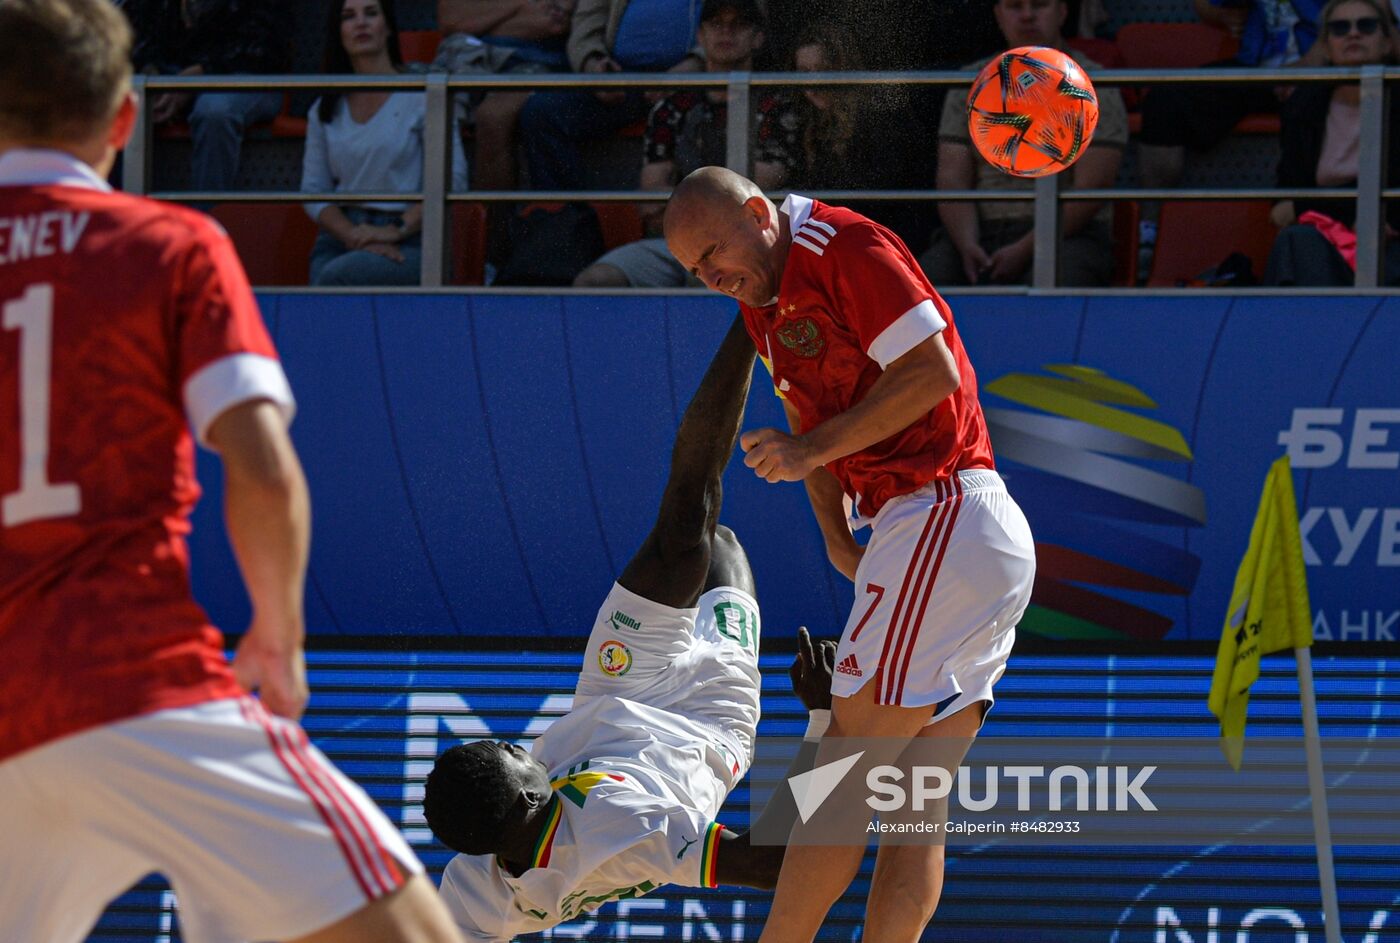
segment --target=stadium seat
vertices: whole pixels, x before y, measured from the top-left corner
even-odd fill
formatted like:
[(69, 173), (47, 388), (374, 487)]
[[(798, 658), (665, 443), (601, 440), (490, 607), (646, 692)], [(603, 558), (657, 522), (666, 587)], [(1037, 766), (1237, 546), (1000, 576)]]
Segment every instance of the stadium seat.
[(451, 225), (450, 244), (451, 266), (450, 283), (456, 285), (484, 285), (487, 239), (487, 213), (485, 205), (478, 203), (452, 203), (451, 208)]
[(256, 286), (299, 286), (307, 284), (309, 260), (318, 230), (300, 204), (221, 203), (214, 206), (209, 212), (228, 232), (236, 247), (252, 284)]
[(1104, 68), (1123, 68), (1124, 59), (1121, 51), (1113, 40), (1104, 39), (1096, 37), (1071, 37), (1066, 41), (1073, 50), (1080, 52)]
[[(284, 92), (281, 112), (270, 121), (252, 125), (249, 130), (250, 136), (269, 135), (274, 138), (304, 138), (307, 124), (305, 117), (293, 115), (291, 111), (291, 95)], [(188, 120), (180, 119), (156, 127), (154, 134), (157, 139), (174, 140), (188, 140), (192, 136)]]
[(1200, 23), (1132, 23), (1120, 27), (1115, 42), (1122, 56), (1122, 67), (1132, 69), (1189, 69), (1232, 57), (1238, 51), (1238, 42), (1222, 29)]
[[(1071, 37), (1067, 41), (1071, 48), (1083, 54), (1105, 69), (1125, 69), (1123, 54), (1114, 41), (1095, 37)], [(1140, 96), (1138, 88), (1126, 86), (1116, 86), (1123, 95), (1125, 105), (1129, 111), (1136, 111), (1139, 106)]]
[(437, 30), (410, 30), (399, 32), (400, 51), (404, 62), (415, 63), (432, 63), (443, 34)]
[(1233, 252), (1241, 252), (1249, 258), (1256, 279), (1262, 275), (1277, 231), (1269, 219), (1271, 203), (1267, 201), (1213, 201), (1166, 201), (1161, 206), (1156, 247), (1150, 278), (1147, 283), (1149, 287), (1173, 287), (1191, 282), (1203, 273), (1217, 266)]
[(605, 247), (608, 250), (641, 239), (643, 235), (642, 223), (636, 204), (630, 203), (611, 203), (595, 202), (590, 204), (597, 213)]
[(1114, 269), (1111, 283), (1112, 287), (1135, 287), (1138, 273), (1139, 227), (1139, 205), (1136, 201), (1118, 200), (1113, 203), (1112, 233), (1114, 248)]

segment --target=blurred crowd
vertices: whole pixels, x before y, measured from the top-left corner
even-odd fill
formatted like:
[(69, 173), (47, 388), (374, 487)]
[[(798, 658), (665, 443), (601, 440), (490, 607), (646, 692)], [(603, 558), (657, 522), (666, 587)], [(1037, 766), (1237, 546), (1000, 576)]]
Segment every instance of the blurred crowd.
[[(393, 0), (328, 0), (320, 72), (369, 76), (431, 70), (454, 75), (651, 72), (976, 70), (999, 50), (1028, 44), (1058, 47), (1090, 70), (1124, 66), (1103, 0), (862, 0), (437, 0), (430, 48), (406, 54)], [(454, 98), (450, 188), (456, 191), (581, 190), (598, 187), (592, 155), (599, 141), (640, 138), (633, 187), (664, 192), (697, 166), (727, 163), (728, 102), (722, 89), (492, 90)], [(754, 89), (750, 102), (749, 175), (767, 190), (1028, 189), (1031, 182), (999, 173), (978, 157), (967, 135), (965, 88), (885, 85)], [(1099, 89), (1100, 122), (1091, 146), (1062, 179), (1062, 188), (1111, 188), (1119, 181), (1131, 146), (1137, 182), (1146, 187), (1174, 187), (1195, 155), (1214, 149), (1248, 116), (1271, 116), (1279, 131), (1278, 186), (1296, 188), (1353, 186), (1358, 173), (1359, 86), (1238, 84)], [(424, 185), (424, 94), (370, 90), (324, 93), (299, 115), (281, 90), (252, 90), (158, 93), (148, 102), (158, 141), (188, 135), (190, 189), (206, 194), (236, 188), (247, 133), (279, 118), (306, 121), (301, 190), (308, 193), (412, 194)], [(659, 238), (659, 203), (630, 205), (626, 240), (603, 238), (607, 224), (591, 206), (493, 203), (483, 220), (487, 283), (676, 288), (692, 281)], [(1376, 0), (1192, 0), (1200, 35), (1217, 37), (1216, 55), (1196, 64), (1232, 68), (1393, 63), (1397, 52), (1394, 9)], [(292, 71), (288, 4), (274, 0), (116, 0), (136, 28), (135, 68), (148, 75), (261, 75)], [(904, 238), (936, 285), (1026, 284), (1034, 261), (1031, 201), (846, 201)], [(422, 204), (388, 200), (305, 203), (317, 233), (305, 266), (309, 285), (418, 285)], [(1277, 238), (1258, 279), (1278, 285), (1351, 284), (1355, 267), (1354, 200), (1292, 200), (1271, 208)], [(1071, 200), (1062, 207), (1057, 283), (1088, 288), (1147, 278), (1160, 229), (1156, 204), (1133, 204), (1130, 226), (1136, 274), (1124, 275), (1123, 207)], [(1387, 279), (1400, 284), (1400, 242), (1387, 241)]]

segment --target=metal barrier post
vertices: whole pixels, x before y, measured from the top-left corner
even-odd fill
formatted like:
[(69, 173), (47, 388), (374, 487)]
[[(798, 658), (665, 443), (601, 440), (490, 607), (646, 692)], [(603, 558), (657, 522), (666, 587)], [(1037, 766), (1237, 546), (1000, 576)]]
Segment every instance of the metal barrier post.
[(121, 185), (124, 192), (135, 194), (146, 194), (150, 180), (151, 126), (148, 115), (148, 93), (146, 75), (133, 75), (132, 88), (136, 98), (136, 118), (132, 133), (124, 150), (122, 161), (122, 176)]
[(424, 140), (425, 155), (422, 206), (422, 249), (421, 284), (426, 287), (441, 287), (445, 282), (447, 240), (446, 235), (447, 210), (446, 197), (451, 181), (452, 148), (462, 143), (453, 141), (451, 113), (446, 73), (432, 73), (426, 76)]
[(1046, 289), (1056, 287), (1057, 255), (1060, 238), (1059, 174), (1049, 174), (1035, 179), (1033, 255), (1031, 286), (1036, 289)]
[(750, 72), (737, 72), (731, 74), (727, 88), (726, 163), (728, 169), (745, 176), (749, 176), (750, 117)]
[(1384, 67), (1377, 65), (1363, 66), (1360, 86), (1360, 117), (1361, 123), (1358, 160), (1355, 285), (1359, 288), (1375, 288), (1384, 282), (1382, 270), (1385, 214), (1380, 195), (1385, 166), (1388, 134)]

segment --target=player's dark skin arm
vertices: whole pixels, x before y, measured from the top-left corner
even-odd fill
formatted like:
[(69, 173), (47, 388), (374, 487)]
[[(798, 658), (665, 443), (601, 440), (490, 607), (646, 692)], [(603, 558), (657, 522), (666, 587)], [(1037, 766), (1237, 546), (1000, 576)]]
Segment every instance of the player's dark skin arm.
[[(790, 789), (778, 788), (751, 830), (743, 832), (723, 831), (716, 862), (716, 875), (719, 883), (770, 890), (776, 887), (786, 849), (784, 844), (754, 844), (750, 837), (755, 830), (765, 834), (789, 835), (797, 815), (796, 805)], [(836, 644), (830, 640), (814, 645), (805, 627), (799, 630), (799, 651), (790, 669), (794, 691), (809, 710), (829, 710), (831, 705), (831, 685), (835, 662)], [(815, 762), (819, 740), (804, 741), (785, 774), (784, 782), (811, 769)]]
[(719, 348), (686, 411), (673, 448), (670, 473), (654, 528), (617, 580), (625, 589), (663, 605), (684, 609), (693, 605), (705, 586), (722, 498), (722, 475), (734, 451), (751, 379), (756, 350), (741, 319), (737, 317)]

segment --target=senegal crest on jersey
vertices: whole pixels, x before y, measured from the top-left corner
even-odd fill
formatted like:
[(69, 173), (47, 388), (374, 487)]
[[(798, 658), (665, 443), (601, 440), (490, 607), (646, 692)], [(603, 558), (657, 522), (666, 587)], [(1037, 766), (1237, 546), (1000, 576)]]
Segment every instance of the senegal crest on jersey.
[(613, 677), (620, 677), (628, 672), (632, 665), (632, 656), (627, 646), (619, 641), (615, 640), (607, 640), (599, 648), (598, 659), (600, 668), (604, 674)]
[(825, 341), (814, 319), (807, 317), (786, 323), (776, 328), (775, 332), (783, 346), (800, 357), (810, 359), (819, 355), (825, 349)]

